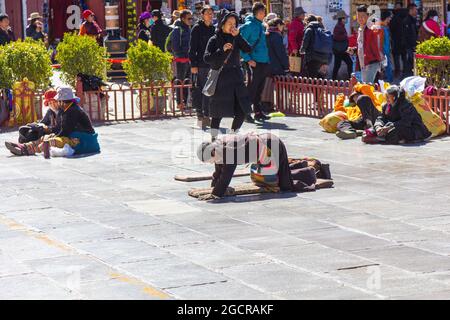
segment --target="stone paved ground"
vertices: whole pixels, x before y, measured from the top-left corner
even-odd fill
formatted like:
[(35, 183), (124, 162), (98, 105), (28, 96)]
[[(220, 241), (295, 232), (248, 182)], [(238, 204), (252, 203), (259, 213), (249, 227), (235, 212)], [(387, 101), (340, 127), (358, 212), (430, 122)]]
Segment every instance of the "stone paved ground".
[[(0, 298), (125, 299), (319, 299), (345, 299), (450, 298), (450, 197), (448, 156), (450, 149), (450, 138), (439, 139), (422, 146), (369, 146), (357, 141), (339, 141), (335, 136), (321, 132), (316, 119), (290, 118), (273, 120), (272, 128), (278, 128), (292, 156), (310, 155), (330, 163), (337, 187), (312, 193), (254, 196), (231, 199), (217, 203), (200, 202), (187, 196), (189, 187), (207, 186), (207, 182), (187, 183), (173, 181), (174, 174), (210, 171), (211, 166), (194, 162), (193, 150), (183, 150), (171, 135), (178, 130), (182, 132), (183, 145), (189, 145), (189, 135), (200, 131), (192, 129), (193, 118), (119, 124), (99, 127), (103, 152), (98, 155), (75, 159), (32, 157), (11, 157), (3, 146), (0, 151)], [(0, 134), (0, 143), (17, 136), (14, 132)], [(192, 146), (201, 140), (197, 136)], [(233, 180), (245, 181), (248, 177)]]

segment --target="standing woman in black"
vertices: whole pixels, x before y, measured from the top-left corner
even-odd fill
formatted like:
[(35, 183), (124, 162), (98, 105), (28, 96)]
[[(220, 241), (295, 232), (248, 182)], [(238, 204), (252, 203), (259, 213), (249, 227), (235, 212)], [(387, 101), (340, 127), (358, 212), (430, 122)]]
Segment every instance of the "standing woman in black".
[(250, 97), (244, 82), (244, 78), (240, 63), (240, 50), (247, 52), (251, 52), (251, 47), (241, 36), (237, 27), (239, 19), (236, 13), (226, 12), (218, 24), (215, 35), (209, 40), (204, 57), (205, 62), (209, 64), (212, 69), (218, 70), (223, 66), (219, 76), (215, 93), (210, 99), (209, 114), (211, 118), (211, 133), (213, 141), (217, 136), (219, 131), (221, 119), (225, 117), (234, 117), (231, 129), (236, 132), (242, 125), (245, 119), (246, 115), (252, 113)]
[(137, 30), (137, 38), (144, 41), (148, 43), (151, 39), (150, 19), (152, 18), (151, 14), (148, 12), (144, 12), (140, 15), (139, 20), (139, 24)]

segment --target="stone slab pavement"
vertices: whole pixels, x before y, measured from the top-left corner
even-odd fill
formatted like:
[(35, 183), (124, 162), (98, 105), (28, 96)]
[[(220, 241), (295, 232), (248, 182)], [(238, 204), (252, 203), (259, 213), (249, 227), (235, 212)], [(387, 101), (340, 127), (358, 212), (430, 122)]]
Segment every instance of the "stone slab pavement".
[[(359, 140), (341, 141), (333, 135), (322, 132), (316, 119), (291, 117), (275, 119), (262, 128), (246, 124), (243, 129), (272, 129), (285, 141), (291, 156), (314, 156), (330, 164), (336, 188), (301, 194), (260, 195), (232, 198), (214, 203), (204, 202), (188, 197), (187, 192), (190, 187), (208, 187), (208, 182), (185, 183), (172, 180), (174, 175), (213, 171), (211, 165), (195, 162), (195, 148), (203, 138), (200, 130), (193, 128), (194, 118), (170, 119), (97, 126), (102, 147), (102, 154), (79, 158), (12, 157), (3, 146), (4, 141), (17, 138), (16, 132), (0, 133), (0, 299), (341, 299), (387, 299), (450, 298), (450, 168), (448, 162), (450, 137), (436, 139), (424, 145), (384, 146), (363, 145)], [(248, 177), (234, 179), (233, 183), (246, 182)]]

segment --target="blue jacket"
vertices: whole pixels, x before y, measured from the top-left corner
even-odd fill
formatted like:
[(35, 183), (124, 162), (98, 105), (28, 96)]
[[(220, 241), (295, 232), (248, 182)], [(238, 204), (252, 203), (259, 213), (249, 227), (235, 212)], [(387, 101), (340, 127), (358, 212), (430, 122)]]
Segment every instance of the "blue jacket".
[(100, 152), (100, 146), (98, 142), (98, 134), (96, 133), (90, 134), (90, 133), (75, 131), (76, 132), (72, 132), (69, 136), (71, 138), (76, 138), (80, 140), (80, 143), (73, 148), (75, 150), (75, 154), (98, 153)]
[(249, 54), (241, 51), (241, 55), (245, 62), (252, 60), (259, 63), (270, 63), (268, 48), (266, 42), (265, 29), (260, 20), (256, 19), (253, 15), (250, 15), (245, 18), (245, 22), (240, 28), (240, 33), (242, 37), (246, 40), (253, 49)]
[(181, 22), (177, 25), (176, 25), (173, 31), (172, 37), (173, 53), (175, 58), (189, 58), (189, 47), (191, 30), (189, 26)]

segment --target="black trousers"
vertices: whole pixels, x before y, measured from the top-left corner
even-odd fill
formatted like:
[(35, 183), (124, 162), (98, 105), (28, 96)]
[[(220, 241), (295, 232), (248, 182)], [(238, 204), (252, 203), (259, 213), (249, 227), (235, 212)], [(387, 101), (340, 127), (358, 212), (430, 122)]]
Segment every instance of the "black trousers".
[(403, 77), (408, 77), (413, 75), (414, 63), (414, 49), (406, 49), (406, 62), (404, 66), (403, 73)]
[(193, 81), (192, 100), (193, 106), (196, 110), (196, 112), (198, 117), (209, 116), (209, 97), (202, 94), (202, 91), (206, 82), (208, 74), (210, 68), (204, 67), (198, 67), (198, 74), (192, 74)]
[(253, 106), (253, 110), (255, 114), (262, 113), (261, 98), (262, 92), (264, 88), (265, 79), (270, 76), (271, 72), (270, 64), (266, 63), (256, 63), (256, 66), (250, 68), (251, 72), (251, 76), (249, 78), (249, 82), (248, 87), (250, 96)]
[[(231, 129), (235, 131), (241, 128), (241, 127), (245, 120), (246, 115), (240, 106), (237, 97), (235, 97), (234, 108), (234, 116), (232, 124)], [(211, 121), (211, 134), (213, 141), (217, 136), (219, 132), (220, 126), (220, 125), (222, 118), (212, 118)]]
[[(190, 63), (184, 63), (176, 62), (176, 77), (179, 81), (183, 81), (190, 78)], [(182, 103), (186, 104), (188, 100), (189, 91), (187, 87), (182, 89), (178, 88), (176, 90), (176, 100), (178, 104)]]
[(361, 112), (361, 117), (356, 121), (351, 121), (345, 120), (340, 122), (337, 127), (338, 131), (350, 131), (361, 130), (365, 129), (370, 122), (372, 127), (376, 120), (381, 113), (376, 108), (373, 103), (369, 96), (365, 95), (361, 95), (357, 100), (357, 104)]
[(403, 65), (404, 68), (406, 64), (406, 53), (404, 52), (399, 53), (395, 52), (394, 51), (393, 55), (395, 70), (395, 74), (397, 75), (401, 75), (402, 73), (402, 66), (400, 61), (402, 61)]
[(342, 61), (346, 62), (347, 68), (347, 79), (350, 79), (353, 69), (353, 62), (349, 54), (345, 52), (341, 53), (334, 53), (334, 65), (333, 69), (332, 78), (337, 81), (337, 75), (339, 70), (341, 66)]

